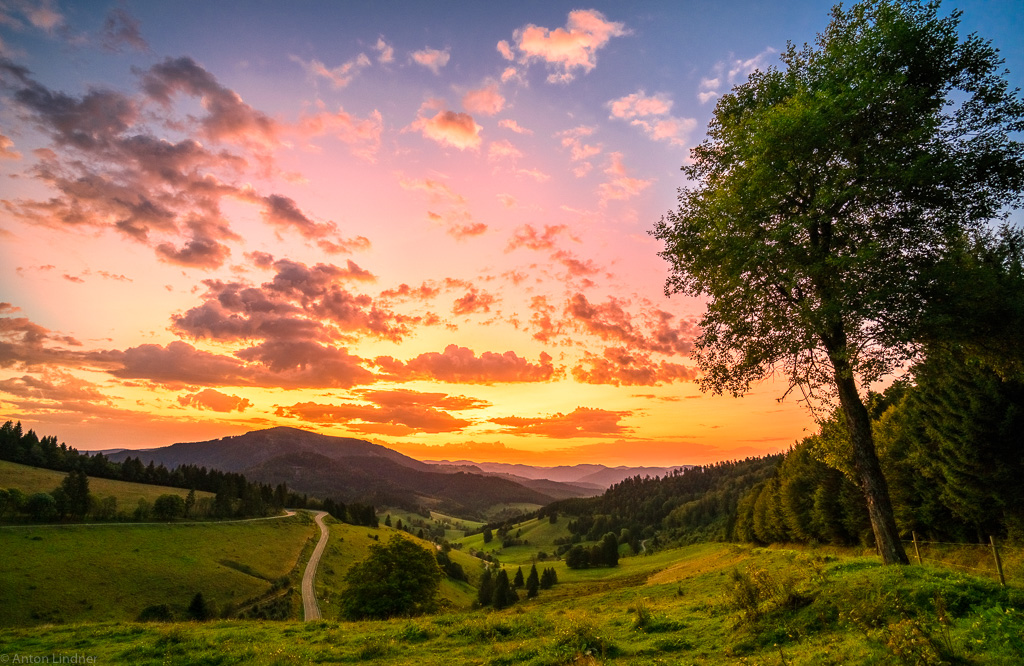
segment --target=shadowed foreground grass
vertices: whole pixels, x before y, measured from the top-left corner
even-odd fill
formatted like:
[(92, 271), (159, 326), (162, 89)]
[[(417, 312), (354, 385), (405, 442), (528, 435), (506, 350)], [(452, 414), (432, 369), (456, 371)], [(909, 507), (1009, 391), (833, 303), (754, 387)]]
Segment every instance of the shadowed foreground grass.
[(10, 629), (0, 632), (1, 651), (14, 655), (83, 654), (96, 657), (96, 663), (248, 664), (339, 663), (420, 664), (530, 664), (537, 666), (572, 664), (1015, 664), (1024, 662), (1024, 591), (950, 571), (926, 567), (880, 567), (875, 558), (709, 544), (624, 560), (624, 567), (570, 573), (553, 589), (504, 611), (458, 610), (432, 616), (377, 622), (225, 622), (164, 624), (111, 623)]

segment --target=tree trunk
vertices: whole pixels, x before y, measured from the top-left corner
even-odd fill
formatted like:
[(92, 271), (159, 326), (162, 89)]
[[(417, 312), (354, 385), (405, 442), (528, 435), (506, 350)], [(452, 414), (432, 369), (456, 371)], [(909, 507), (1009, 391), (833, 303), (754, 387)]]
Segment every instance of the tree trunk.
[(894, 516), (887, 484), (882, 472), (874, 445), (869, 414), (861, 399), (851, 372), (843, 363), (834, 361), (835, 377), (841, 406), (849, 431), (852, 448), (852, 463), (866, 500), (877, 548), (884, 564), (910, 564), (900, 538)]

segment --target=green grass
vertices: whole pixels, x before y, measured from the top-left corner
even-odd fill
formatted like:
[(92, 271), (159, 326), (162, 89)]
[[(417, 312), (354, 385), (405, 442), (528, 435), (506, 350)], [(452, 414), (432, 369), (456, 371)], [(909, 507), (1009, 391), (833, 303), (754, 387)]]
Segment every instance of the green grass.
[(269, 590), (271, 581), (291, 573), (314, 529), (311, 519), (303, 513), (287, 518), (230, 523), (190, 523), (159, 525), (109, 524), (0, 527), (0, 548), (4, 563), (0, 570), (0, 626), (57, 622), (75, 622), (135, 619), (147, 605), (167, 604), (180, 615), (198, 591), (223, 610), (228, 604), (238, 605)]
[[(184, 498), (188, 493), (187, 489), (150, 485), (90, 477), (89, 482), (90, 493), (100, 499), (111, 496), (117, 498), (118, 506), (122, 511), (135, 509), (140, 499), (144, 499), (151, 503), (159, 496), (165, 494), (179, 495)], [(50, 492), (60, 485), (67, 473), (24, 465), (6, 461), (0, 461), (0, 488), (16, 488), (27, 494), (39, 492)], [(205, 492), (196, 492), (197, 498), (205, 497), (214, 498), (213, 494)]]
[(0, 630), (0, 643), (7, 654), (44, 655), (76, 652), (96, 657), (98, 663), (240, 664), (355, 663), (438, 665), (467, 664), (554, 666), (565, 664), (794, 664), (1016, 664), (1024, 661), (1024, 592), (945, 569), (926, 567), (881, 567), (876, 559), (809, 550), (761, 549), (723, 544), (708, 544), (624, 559), (618, 568), (570, 572), (559, 568), (560, 585), (504, 611), (453, 610), (426, 617), (378, 622), (225, 622), (172, 624), (105, 623)]

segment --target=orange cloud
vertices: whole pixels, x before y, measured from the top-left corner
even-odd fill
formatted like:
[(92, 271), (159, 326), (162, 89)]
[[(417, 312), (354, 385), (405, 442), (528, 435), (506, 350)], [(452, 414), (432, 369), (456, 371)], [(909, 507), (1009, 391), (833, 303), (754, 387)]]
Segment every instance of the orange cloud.
[(592, 384), (603, 384), (633, 386), (651, 386), (677, 381), (689, 381), (694, 379), (697, 373), (694, 369), (678, 364), (664, 361), (654, 362), (648, 355), (631, 352), (622, 347), (611, 347), (604, 350), (602, 358), (590, 353), (586, 353), (584, 359), (572, 369), (572, 375), (578, 382)]
[(630, 411), (612, 411), (594, 408), (579, 407), (569, 414), (558, 413), (545, 417), (520, 417), (516, 416), (491, 419), (490, 422), (505, 427), (501, 433), (523, 436), (540, 436), (559, 439), (582, 437), (614, 437), (630, 433), (631, 429), (620, 424), (621, 419), (630, 415)]
[(5, 159), (16, 160), (21, 159), (22, 155), (17, 151), (13, 149), (14, 143), (10, 138), (0, 133), (0, 159)]
[(385, 373), (382, 379), (408, 381), (425, 379), (454, 383), (486, 384), (549, 381), (555, 373), (550, 354), (542, 353), (539, 358), (539, 363), (532, 363), (510, 351), (503, 354), (485, 352), (478, 356), (470, 349), (452, 344), (447, 346), (443, 353), (433, 352), (424, 353), (404, 363), (389, 356), (379, 357), (374, 361)]
[(183, 406), (190, 406), (200, 409), (204, 409), (222, 413), (228, 413), (234, 411), (243, 412), (254, 404), (248, 400), (235, 395), (229, 395), (216, 390), (207, 388), (199, 392), (181, 395), (176, 400)]
[(472, 149), (477, 151), (481, 143), (480, 132), (482, 128), (477, 124), (469, 114), (447, 110), (440, 110), (433, 117), (420, 116), (408, 129), (418, 130), (422, 132), (423, 136), (443, 145), (451, 146), (460, 150)]
[(586, 74), (596, 67), (596, 52), (608, 43), (611, 38), (628, 34), (624, 24), (607, 20), (602, 13), (595, 10), (575, 10), (569, 13), (566, 27), (552, 30), (531, 24), (515, 31), (514, 40), (525, 64), (533, 60), (540, 60), (557, 70), (548, 77), (548, 82), (568, 82), (574, 78), (573, 70), (582, 69)]

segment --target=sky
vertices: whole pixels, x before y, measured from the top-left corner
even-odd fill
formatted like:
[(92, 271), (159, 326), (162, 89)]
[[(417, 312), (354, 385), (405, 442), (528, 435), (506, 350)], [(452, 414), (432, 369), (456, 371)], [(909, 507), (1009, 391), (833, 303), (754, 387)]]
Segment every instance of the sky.
[[(421, 459), (462, 459), (535, 464), (673, 465), (705, 463), (782, 451), (815, 430), (812, 414), (777, 381), (762, 382), (741, 399), (701, 394), (690, 355), (704, 301), (664, 293), (667, 265), (649, 231), (674, 204), (690, 149), (702, 140), (717, 98), (756, 70), (775, 65), (787, 42), (810, 42), (828, 23), (828, 2), (458, 2), (76, 1), (0, 0), (0, 420), (13, 420), (83, 450), (156, 447), (282, 425), (367, 439)], [(1015, 88), (1024, 80), (1024, 6), (1016, 0), (963, 1), (962, 34), (976, 32), (1001, 50)]]

